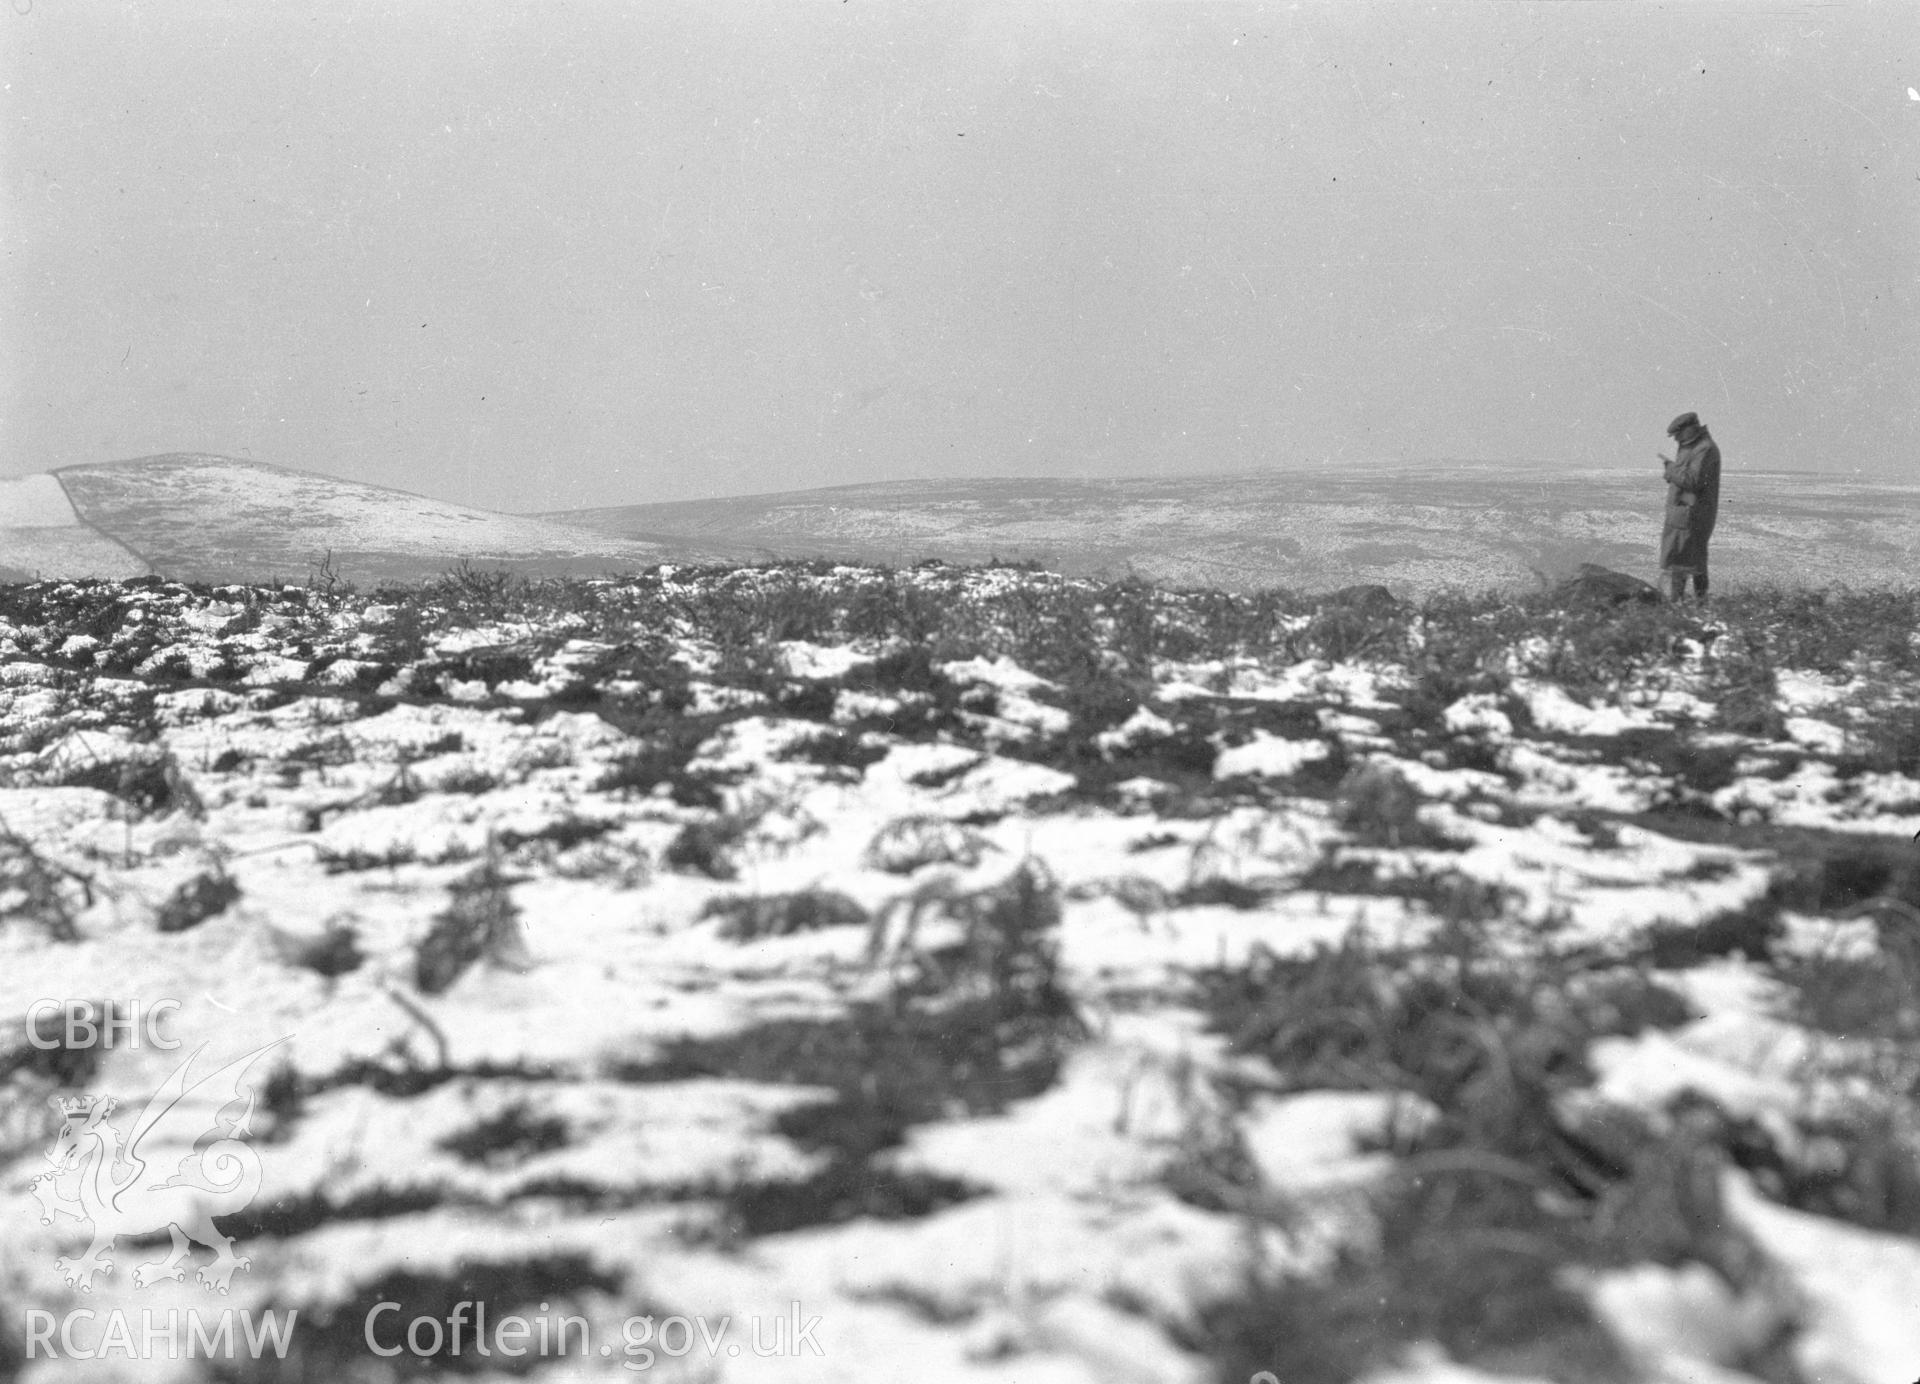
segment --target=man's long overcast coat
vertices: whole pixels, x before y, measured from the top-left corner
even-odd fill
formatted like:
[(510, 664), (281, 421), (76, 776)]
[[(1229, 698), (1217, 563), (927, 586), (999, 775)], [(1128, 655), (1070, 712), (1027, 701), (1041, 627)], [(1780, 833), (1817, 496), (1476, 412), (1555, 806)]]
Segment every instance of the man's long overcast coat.
[(1721, 463), (1719, 449), (1703, 425), (1662, 470), (1669, 486), (1661, 545), (1662, 568), (1705, 569), (1707, 543), (1716, 525)]

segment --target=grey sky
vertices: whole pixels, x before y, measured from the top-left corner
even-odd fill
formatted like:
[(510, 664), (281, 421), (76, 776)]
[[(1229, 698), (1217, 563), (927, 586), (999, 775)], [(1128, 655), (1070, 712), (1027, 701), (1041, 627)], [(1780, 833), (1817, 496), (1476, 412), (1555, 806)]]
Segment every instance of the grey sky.
[(1150, 474), (1457, 457), (1650, 467), (1670, 415), (1697, 408), (1732, 466), (1915, 474), (1920, 333), (1920, 4), (1677, 3), (880, 5), (873, 0), (691, 5), (423, 3), (180, 5), (16, 0), (0, 16), (5, 207), (0, 468), (9, 473), (172, 450), (227, 452), (514, 510), (623, 503), (911, 476)]

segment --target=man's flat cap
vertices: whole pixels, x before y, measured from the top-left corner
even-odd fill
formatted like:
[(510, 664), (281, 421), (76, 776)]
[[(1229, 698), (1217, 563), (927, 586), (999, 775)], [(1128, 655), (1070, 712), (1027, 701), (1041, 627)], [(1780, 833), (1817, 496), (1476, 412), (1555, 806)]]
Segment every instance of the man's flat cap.
[(1668, 436), (1677, 436), (1683, 432), (1699, 425), (1698, 415), (1692, 411), (1677, 416), (1669, 425), (1666, 431)]

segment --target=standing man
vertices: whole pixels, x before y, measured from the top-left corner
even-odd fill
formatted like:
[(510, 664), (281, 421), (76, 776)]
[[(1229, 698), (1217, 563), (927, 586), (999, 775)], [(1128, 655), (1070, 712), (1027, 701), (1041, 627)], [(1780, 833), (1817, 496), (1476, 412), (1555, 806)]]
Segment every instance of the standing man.
[(1708, 542), (1715, 527), (1720, 483), (1721, 458), (1716, 444), (1694, 412), (1687, 412), (1672, 420), (1666, 432), (1677, 442), (1677, 457), (1660, 456), (1668, 489), (1661, 545), (1661, 569), (1668, 576), (1670, 600), (1681, 601), (1689, 574), (1693, 577), (1697, 599), (1705, 601), (1708, 594)]

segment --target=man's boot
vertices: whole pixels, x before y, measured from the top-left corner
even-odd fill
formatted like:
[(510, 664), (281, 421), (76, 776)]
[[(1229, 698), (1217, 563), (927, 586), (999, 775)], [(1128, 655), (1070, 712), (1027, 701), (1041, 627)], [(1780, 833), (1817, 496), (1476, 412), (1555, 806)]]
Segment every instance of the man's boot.
[(1669, 599), (1670, 603), (1678, 604), (1684, 599), (1688, 573), (1679, 569), (1670, 569), (1669, 574)]

